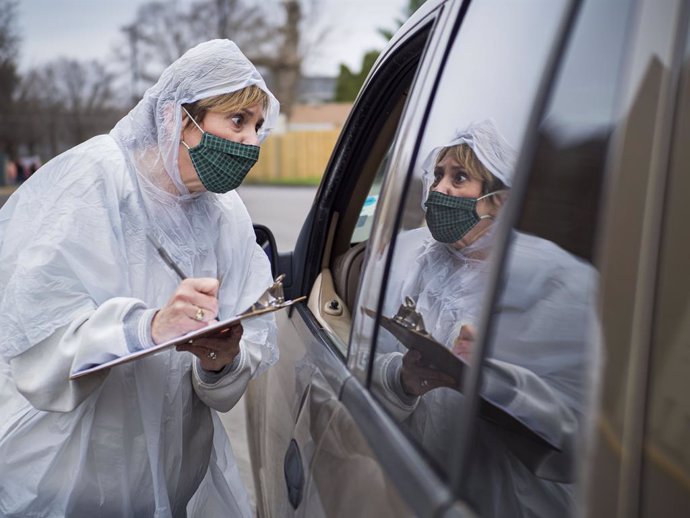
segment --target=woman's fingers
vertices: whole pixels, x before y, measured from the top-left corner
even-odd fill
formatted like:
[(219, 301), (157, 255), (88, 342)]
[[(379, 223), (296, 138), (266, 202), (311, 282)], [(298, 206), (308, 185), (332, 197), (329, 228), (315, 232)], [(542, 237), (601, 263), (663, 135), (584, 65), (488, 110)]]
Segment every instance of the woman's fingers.
[(209, 322), (215, 319), (218, 312), (218, 302), (216, 296), (218, 292), (219, 281), (214, 278), (189, 278), (182, 281), (166, 305), (157, 312), (152, 321), (152, 336), (154, 343), (160, 343), (167, 340), (204, 327)]
[[(208, 322), (214, 320), (218, 312), (218, 301), (216, 297), (218, 290), (219, 283), (217, 279), (213, 278), (191, 278), (183, 280), (173, 296), (173, 300), (191, 305), (191, 312), (188, 316), (196, 320)], [(197, 311), (201, 308), (201, 312)]]
[(188, 351), (195, 355), (199, 360), (203, 369), (211, 371), (216, 371), (221, 369), (233, 362), (240, 351), (240, 341), (242, 333), (242, 325), (237, 325), (230, 329), (228, 334), (220, 338), (213, 338), (205, 337), (197, 339), (192, 339), (188, 343), (177, 346), (177, 351)]
[(441, 387), (457, 387), (457, 382), (451, 375), (439, 370), (432, 366), (424, 363), (421, 354), (417, 351), (408, 351), (403, 357), (401, 373), (401, 381), (406, 392), (410, 394), (420, 396), (433, 389)]

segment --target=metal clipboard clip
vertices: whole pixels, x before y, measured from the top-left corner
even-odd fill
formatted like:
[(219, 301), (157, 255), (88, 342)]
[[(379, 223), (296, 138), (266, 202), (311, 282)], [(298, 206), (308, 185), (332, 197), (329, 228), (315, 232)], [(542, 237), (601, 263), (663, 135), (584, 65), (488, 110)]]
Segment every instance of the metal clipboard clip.
[(403, 304), (400, 305), (398, 312), (394, 315), (393, 320), (400, 325), (406, 328), (414, 331), (420, 334), (429, 336), (429, 334), (426, 330), (422, 315), (416, 311), (416, 303), (411, 297), (406, 296)]

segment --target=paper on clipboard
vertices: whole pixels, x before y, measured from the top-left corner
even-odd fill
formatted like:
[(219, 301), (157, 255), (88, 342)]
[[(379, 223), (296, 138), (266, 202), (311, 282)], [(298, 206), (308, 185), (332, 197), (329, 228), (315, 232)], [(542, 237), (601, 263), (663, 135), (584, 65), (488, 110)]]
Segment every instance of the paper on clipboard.
[[(453, 377), (458, 382), (452, 389), (462, 393), (464, 378), (468, 364), (443, 345), (435, 340), (425, 329), (422, 316), (417, 312), (414, 301), (407, 297), (395, 316), (391, 318), (380, 315), (370, 309), (364, 308), (365, 314), (379, 321), (379, 325), (390, 332), (399, 342), (409, 350), (415, 350), (420, 352), (425, 363)], [(479, 401), (479, 416), (484, 419), (528, 439), (537, 445), (552, 451), (562, 450), (541, 434), (535, 431), (507, 410), (493, 403), (481, 395)]]
[(203, 328), (172, 339), (152, 347), (129, 354), (101, 364), (74, 372), (70, 375), (69, 379), (74, 380), (119, 365), (127, 363), (155, 354), (171, 347), (187, 343), (191, 340), (207, 337), (221, 337), (235, 325), (246, 320), (286, 308), (306, 299), (305, 295), (293, 300), (285, 301), (283, 296), (282, 283), (284, 275), (280, 275), (274, 282), (257, 300), (254, 304), (241, 313), (222, 321), (214, 322)]

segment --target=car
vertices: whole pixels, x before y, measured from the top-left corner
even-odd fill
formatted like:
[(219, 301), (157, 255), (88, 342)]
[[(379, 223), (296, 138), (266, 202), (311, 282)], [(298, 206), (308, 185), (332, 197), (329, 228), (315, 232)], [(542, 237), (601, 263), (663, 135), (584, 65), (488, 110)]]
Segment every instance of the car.
[[(247, 433), (260, 518), (545, 516), (630, 517), (685, 516), (690, 506), (690, 389), (690, 283), (688, 234), (690, 182), (690, 31), (690, 2), (669, 0), (528, 0), (429, 0), (402, 26), (375, 63), (344, 126), (293, 251), (278, 251), (270, 229), (257, 227), (257, 238), (270, 256), (274, 273), (285, 273), (286, 298), (306, 295), (309, 299), (277, 314), (279, 361), (265, 375), (252, 381), (246, 395)], [(473, 296), (471, 346), (459, 369), (463, 376), (454, 390), (444, 385), (419, 395), (411, 392), (408, 407), (392, 405), (381, 374), (382, 358), (402, 357), (408, 348), (451, 348), (454, 337), (420, 325), (429, 321), (420, 300), (398, 298), (398, 285), (413, 282), (424, 257), (405, 245), (412, 235), (426, 232), (423, 200), (428, 189), (423, 174), (425, 160), (465, 126), (488, 120), (515, 152), (508, 200), (493, 224), (492, 246)], [(538, 243), (566, 265), (550, 277), (552, 255), (537, 253), (521, 269), (513, 267), (519, 241)], [(490, 396), (498, 372), (521, 373), (507, 402)], [(439, 287), (438, 296), (456, 290), (454, 270), (431, 268), (427, 281)], [(438, 370), (456, 361), (454, 356), (425, 364)], [(465, 316), (449, 315), (456, 333)], [(534, 297), (534, 286), (542, 281), (549, 291)], [(523, 316), (544, 310), (543, 319)]]

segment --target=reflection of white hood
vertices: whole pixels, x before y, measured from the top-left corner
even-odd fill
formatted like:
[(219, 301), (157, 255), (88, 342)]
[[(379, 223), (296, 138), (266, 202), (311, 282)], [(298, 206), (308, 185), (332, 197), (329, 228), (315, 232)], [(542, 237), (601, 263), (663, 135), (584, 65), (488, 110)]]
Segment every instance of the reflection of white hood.
[[(181, 124), (180, 104), (255, 84), (266, 90), (260, 75), (232, 42), (217, 40), (196, 46), (169, 67), (141, 101), (108, 135), (98, 136), (54, 158), (23, 184), (0, 211), (0, 456), (0, 476), (11, 473), (17, 485), (11, 493), (0, 491), (0, 515), (29, 514), (29, 509), (69, 509), (76, 501), (90, 509), (103, 504), (124, 516), (136, 514), (137, 502), (155, 502), (157, 518), (181, 512), (170, 507), (189, 497), (205, 473), (229, 496), (222, 478), (235, 476), (236, 487), (241, 487), (226, 438), (215, 413), (211, 413), (192, 388), (192, 355), (170, 350), (112, 369), (99, 387), (69, 413), (37, 411), (18, 393), (9, 361), (65, 329), (75, 321), (118, 301), (131, 300), (152, 309), (164, 306), (180, 282), (176, 275), (163, 263), (146, 236), (153, 233), (187, 276), (219, 278), (219, 316), (228, 317), (248, 307), (271, 282), (270, 264), (256, 242), (250, 218), (238, 194), (189, 193), (181, 182), (177, 162)], [(259, 318), (245, 324), (241, 348), (255, 359), (254, 374), (277, 361), (274, 318)], [(84, 361), (100, 350), (96, 362), (126, 353), (128, 345), (103, 332), (92, 337), (93, 346), (79, 351)], [(278, 111), (273, 96), (266, 120), (270, 127)]]
[(473, 150), (477, 157), (488, 170), (508, 187), (512, 186), (512, 179), (514, 174), (517, 155), (514, 149), (501, 135), (491, 118), (468, 125), (464, 130), (459, 130), (450, 141), (431, 150), (427, 155), (422, 165), (423, 173), (423, 192), (422, 207), (426, 200), (430, 187), (434, 180), (434, 170), (439, 154), (443, 149), (463, 144), (467, 145)]

